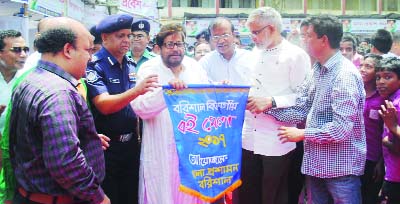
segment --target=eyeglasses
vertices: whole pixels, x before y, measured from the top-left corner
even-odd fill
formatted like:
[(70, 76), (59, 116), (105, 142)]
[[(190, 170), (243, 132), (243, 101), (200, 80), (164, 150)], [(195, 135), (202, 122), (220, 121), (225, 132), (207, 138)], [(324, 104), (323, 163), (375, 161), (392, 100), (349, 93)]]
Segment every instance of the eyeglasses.
[(135, 35), (136, 34), (131, 34), (130, 36), (129, 34), (129, 39), (133, 40), (136, 39), (140, 40), (144, 38), (145, 36), (143, 34), (139, 34)]
[(251, 32), (253, 36), (257, 36), (266, 28), (272, 25), (267, 25), (262, 28), (258, 30), (252, 31)]
[(169, 49), (173, 49), (176, 45), (178, 47), (176, 48), (181, 48), (185, 47), (185, 43), (183, 42), (166, 42), (168, 43), (164, 43), (164, 46)]
[(224, 39), (225, 40), (232, 36), (231, 34), (224, 34), (222, 35), (218, 35), (212, 36), (212, 40), (215, 41), (219, 41), (220, 39)]
[(15, 53), (21, 53), (23, 51), (26, 53), (30, 52), (29, 51), (29, 47), (13, 47), (9, 49), (11, 50), (9, 51), (11, 51)]

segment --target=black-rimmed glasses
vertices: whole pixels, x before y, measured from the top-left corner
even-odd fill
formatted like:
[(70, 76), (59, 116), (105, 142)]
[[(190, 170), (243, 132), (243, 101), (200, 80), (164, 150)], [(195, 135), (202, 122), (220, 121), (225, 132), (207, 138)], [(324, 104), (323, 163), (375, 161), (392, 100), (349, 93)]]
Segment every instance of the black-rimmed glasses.
[(185, 47), (185, 43), (183, 42), (166, 42), (168, 43), (164, 43), (164, 46), (169, 49), (173, 49), (176, 45), (178, 47), (176, 48), (181, 48)]

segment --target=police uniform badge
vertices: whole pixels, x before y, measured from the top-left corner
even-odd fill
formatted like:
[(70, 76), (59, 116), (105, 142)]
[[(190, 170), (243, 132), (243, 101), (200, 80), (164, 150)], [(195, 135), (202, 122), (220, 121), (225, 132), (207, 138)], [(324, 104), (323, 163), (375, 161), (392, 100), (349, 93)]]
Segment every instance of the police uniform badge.
[(88, 83), (92, 83), (96, 81), (97, 81), (98, 77), (95, 71), (91, 70), (87, 70), (89, 71), (86, 71), (86, 78)]
[(134, 72), (132, 72), (128, 74), (129, 78), (129, 81), (132, 82), (136, 83), (137, 78), (137, 74)]

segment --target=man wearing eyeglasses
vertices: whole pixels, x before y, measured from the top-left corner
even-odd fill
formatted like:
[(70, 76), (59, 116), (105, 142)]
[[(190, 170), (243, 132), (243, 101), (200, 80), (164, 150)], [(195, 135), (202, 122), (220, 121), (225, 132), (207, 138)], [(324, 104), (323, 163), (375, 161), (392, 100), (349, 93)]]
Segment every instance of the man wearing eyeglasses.
[(251, 55), (250, 51), (238, 48), (235, 43), (234, 31), (234, 27), (231, 21), (226, 18), (220, 17), (211, 22), (209, 27), (212, 43), (215, 48), (215, 50), (202, 57), (199, 62), (206, 71), (209, 78), (214, 82), (223, 82), (236, 85), (250, 85), (250, 68), (252, 64)]
[(26, 43), (20, 32), (15, 30), (5, 30), (0, 32), (0, 95), (0, 136), (4, 128), (5, 122), (5, 114), (2, 114), (11, 97), (12, 86), (15, 80), (19, 74), (19, 70), (23, 68), (25, 61), (29, 52), (29, 47), (26, 46)]
[[(140, 172), (139, 199), (139, 204), (203, 204), (205, 202), (189, 194), (184, 193), (179, 190), (180, 187), (178, 165), (178, 159), (171, 119), (163, 97), (163, 93), (161, 87), (148, 92), (132, 101), (131, 105), (136, 114), (143, 118), (144, 123)], [(158, 83), (164, 85), (170, 84), (177, 89), (183, 89), (189, 84), (208, 84), (208, 79), (205, 72), (195, 60), (189, 57), (185, 56), (185, 33), (181, 24), (166, 24), (161, 29), (156, 38), (156, 42), (160, 49), (160, 56), (154, 58), (144, 63), (138, 73), (138, 78), (140, 82), (147, 77), (155, 74), (159, 74)]]
[(127, 56), (131, 58), (133, 61), (136, 67), (136, 74), (141, 64), (150, 59), (156, 56), (157, 55), (147, 50), (147, 47), (150, 41), (150, 35), (149, 37), (150, 28), (150, 24), (147, 20), (141, 19), (140, 19), (133, 22), (131, 27), (130, 44), (130, 51), (127, 52)]
[(92, 111), (95, 121), (96, 128), (98, 132), (106, 135), (110, 138), (109, 147), (104, 153), (106, 162), (106, 176), (102, 186), (105, 192), (110, 197), (112, 204), (125, 204), (129, 203), (134, 204), (138, 202), (138, 173), (139, 169), (140, 137), (140, 128), (138, 123), (138, 119), (129, 104), (133, 99), (155, 87), (156, 75), (149, 76), (140, 83), (136, 83), (136, 75), (135, 64), (132, 59), (126, 56), (130, 46), (131, 28), (133, 17), (125, 14), (110, 15), (100, 21), (96, 28), (101, 35), (103, 42), (103, 47), (93, 57), (87, 68), (86, 75), (88, 91), (88, 97), (92, 105)]
[(247, 21), (247, 25), (252, 34), (252, 38), (257, 47), (252, 52), (255, 57), (255, 65), (252, 69), (253, 79), (255, 83), (251, 89), (249, 95), (243, 130), (243, 137), (242, 144), (243, 148), (242, 157), (242, 179), (243, 183), (239, 190), (240, 203), (269, 204), (284, 204), (288, 203), (288, 174), (289, 166), (292, 160), (293, 151), (297, 144), (293, 142), (282, 144), (278, 136), (278, 128), (284, 125), (289, 126), (289, 124), (280, 122), (272, 117), (260, 113), (273, 107), (281, 108), (295, 105), (296, 93), (297, 86), (301, 85), (311, 67), (309, 58), (305, 51), (299, 47), (290, 43), (281, 36), (282, 26), (282, 20), (281, 16), (275, 9), (268, 7), (262, 7), (251, 12)]

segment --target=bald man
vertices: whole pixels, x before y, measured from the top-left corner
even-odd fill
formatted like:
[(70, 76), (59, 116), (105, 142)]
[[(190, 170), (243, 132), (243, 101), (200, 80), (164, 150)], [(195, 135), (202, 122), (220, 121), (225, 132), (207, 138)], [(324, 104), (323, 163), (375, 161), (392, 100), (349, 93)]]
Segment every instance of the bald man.
[(86, 65), (91, 58), (91, 52), (93, 48), (93, 37), (85, 27), (77, 21), (64, 17), (57, 27), (46, 30), (36, 39), (36, 47), (42, 55), (37, 67), (24, 78), (14, 90), (12, 98), (12, 109), (10, 117), (9, 133), (10, 139), (10, 158), (13, 165), (18, 188), (13, 203), (97, 203), (105, 204), (111, 202), (104, 193), (100, 185), (105, 175), (105, 165), (101, 141), (95, 129), (93, 118), (84, 99), (78, 92), (79, 79), (85, 74)]

